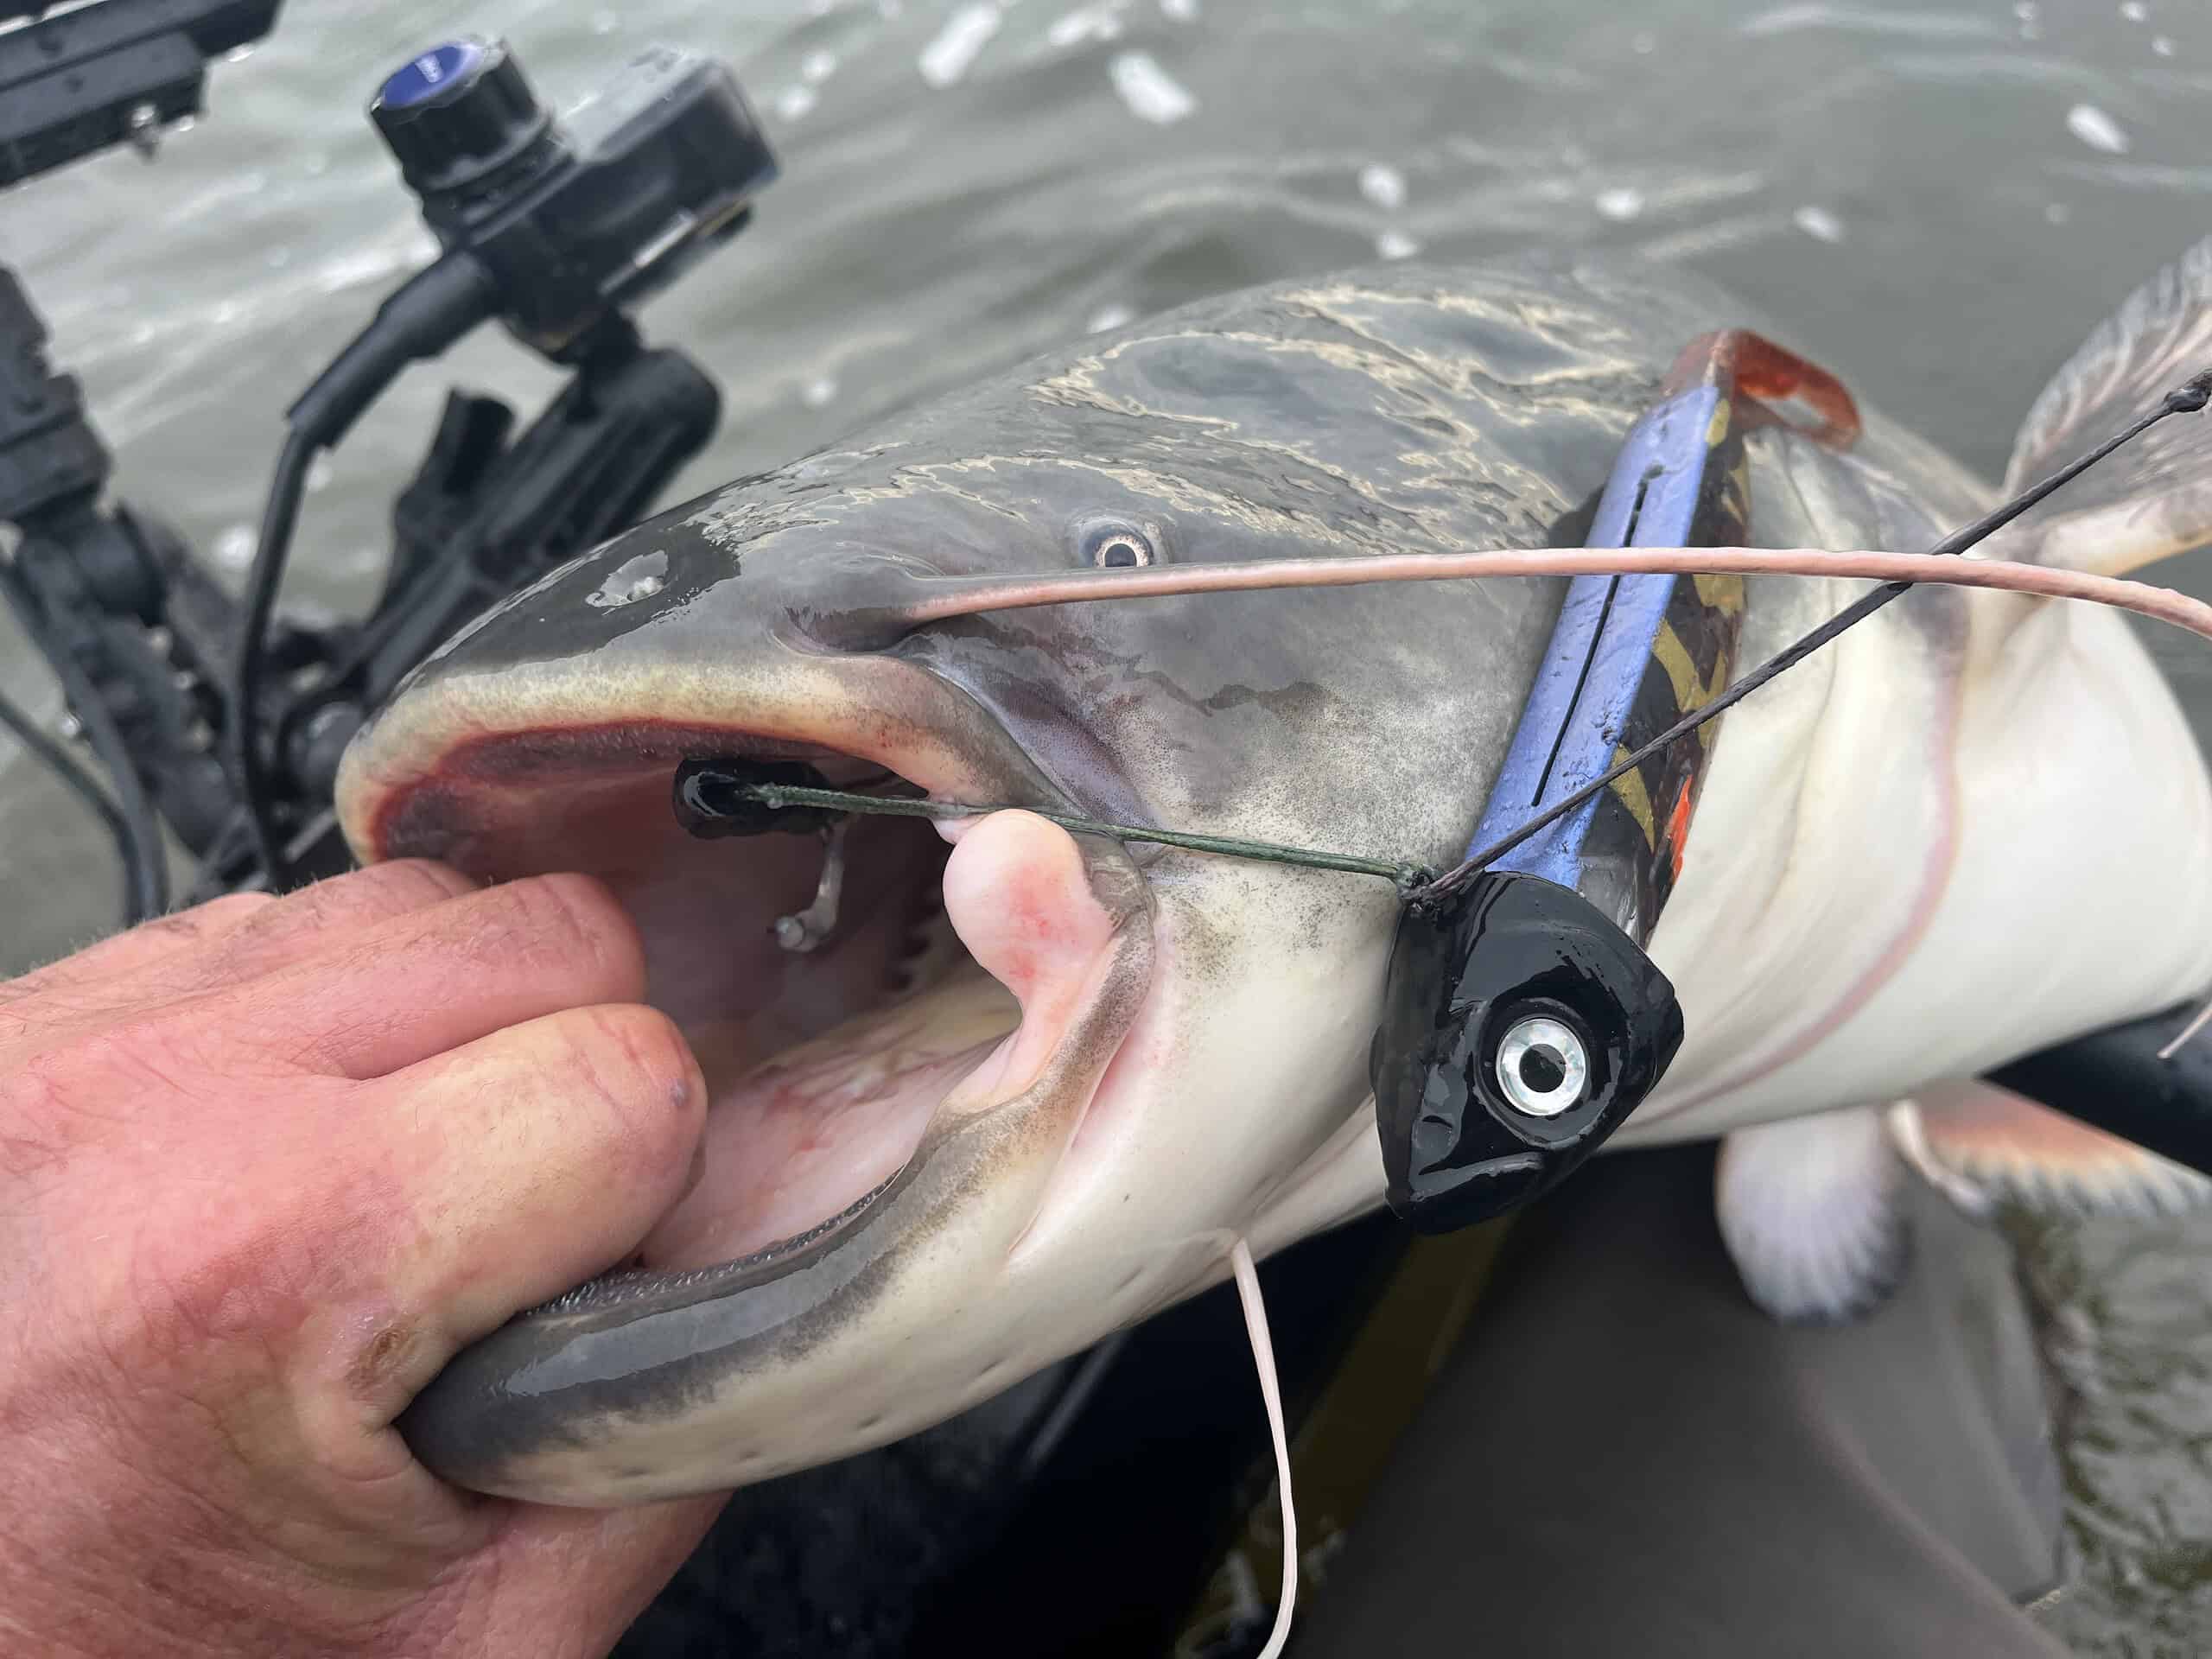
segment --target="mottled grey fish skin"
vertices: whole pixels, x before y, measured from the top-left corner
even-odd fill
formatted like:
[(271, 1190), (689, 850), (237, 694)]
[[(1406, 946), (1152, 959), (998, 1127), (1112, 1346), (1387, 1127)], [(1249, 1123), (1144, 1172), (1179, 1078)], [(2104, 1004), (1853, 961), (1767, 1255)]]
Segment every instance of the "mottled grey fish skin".
[[(1525, 580), (1163, 598), (976, 615), (901, 638), (870, 613), (909, 597), (916, 575), (1051, 571), (1081, 564), (1086, 531), (1116, 520), (1146, 528), (1168, 561), (1202, 563), (1537, 546), (1580, 539), (1573, 519), (1605, 480), (1621, 439), (1684, 341), (1709, 329), (1757, 321), (1700, 280), (1630, 263), (1548, 259), (1472, 272), (1407, 267), (1252, 290), (1133, 325), (885, 422), (880, 429), (688, 505), (615, 540), (496, 609), (429, 663), (348, 753), (340, 800), (358, 851), (471, 859), (500, 810), (496, 792), (443, 787), (430, 769), (480, 733), (661, 718), (673, 733), (648, 759), (714, 751), (712, 710), (801, 671), (841, 677), (865, 721), (945, 732), (1004, 800), (1440, 864), (1460, 852), (1502, 758), (1557, 609), (1561, 583)], [(609, 1365), (603, 1341), (588, 1396), (523, 1402), (510, 1379), (559, 1365), (563, 1344), (620, 1326), (620, 1300), (582, 1313), (523, 1317), (417, 1406), (477, 1484), (526, 1496), (642, 1497), (820, 1460), (947, 1414), (976, 1395), (949, 1394), (922, 1415), (861, 1424), (836, 1444), (684, 1479), (623, 1446), (777, 1359), (776, 1332), (716, 1342), (713, 1360)], [(1139, 849), (1187, 1001), (1225, 994), (1261, 967), (1215, 918), (1233, 910), (1287, 976), (1334, 964), (1351, 1023), (1371, 1017), (1394, 902), (1381, 883), (1313, 879)], [(1973, 510), (1980, 486), (1940, 455), (1870, 415), (1863, 472), (1847, 485), (1811, 444), (1771, 433), (1754, 443), (1755, 491), (1859, 491), (1847, 512), (1910, 545)], [(1347, 1052), (1316, 1077), (1313, 1121), (1264, 1126), (1259, 1186), (1224, 1198), (1220, 1225), (1238, 1226), (1363, 1105), (1363, 1056)], [(1208, 1281), (1213, 1266), (1145, 1287), (1050, 1341), (1061, 1352)], [(809, 1321), (853, 1331), (899, 1293), (893, 1277), (860, 1274), (808, 1306)], [(1823, 584), (1756, 584), (1752, 637), (1764, 639), (1822, 604)], [(1941, 650), (1953, 595), (1921, 593), (1900, 605)], [(1775, 519), (1795, 534), (1838, 509), (1802, 499)], [(575, 1450), (589, 1477), (514, 1472), (542, 1454), (554, 1466)], [(530, 772), (526, 741), (492, 768), (495, 779)]]
[[(408, 691), (476, 675), (575, 674), (593, 660), (653, 660), (688, 674), (705, 654), (741, 657), (771, 638), (804, 650), (817, 606), (830, 620), (867, 596), (871, 566), (950, 575), (1076, 568), (1086, 524), (1118, 517), (1160, 531), (1168, 560), (1198, 562), (1545, 545), (1605, 475), (1613, 449), (1681, 341), (1738, 311), (1687, 278), (1669, 293), (1636, 272), (1534, 262), (1516, 273), (1408, 270), (1263, 289), (1184, 308), (895, 417), (885, 431), (733, 486), (629, 533), (504, 606), (420, 672)], [(894, 644), (890, 652), (956, 683), (997, 718), (1065, 798), (1224, 834), (1260, 830), (1386, 855), (1446, 856), (1503, 751), (1557, 602), (1557, 582), (1529, 581), (1156, 600), (978, 617)], [(577, 602), (645, 550), (669, 556), (660, 591), (618, 607)], [(1458, 799), (1433, 787), (1440, 774), (1466, 780)]]

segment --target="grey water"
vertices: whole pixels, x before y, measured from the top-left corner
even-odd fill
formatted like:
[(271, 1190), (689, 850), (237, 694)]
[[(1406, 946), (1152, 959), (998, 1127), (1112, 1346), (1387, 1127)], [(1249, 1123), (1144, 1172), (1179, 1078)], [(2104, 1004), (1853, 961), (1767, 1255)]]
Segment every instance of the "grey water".
[[(1539, 244), (1633, 248), (1700, 270), (1735, 290), (1871, 401), (1993, 476), (2044, 378), (2134, 284), (2212, 227), (2212, 10), (2198, 0), (486, 0), (361, 5), (292, 0), (270, 41), (214, 73), (210, 113), (149, 162), (116, 153), (0, 198), (0, 256), (23, 275), (118, 457), (118, 490), (174, 524), (233, 578), (244, 567), (286, 402), (429, 245), (361, 112), (377, 79), (415, 50), (466, 29), (506, 35), (550, 100), (578, 99), (645, 39), (667, 39), (734, 62), (785, 167), (746, 235), (645, 312), (649, 335), (692, 352), (724, 388), (722, 433), (671, 491), (671, 501), (822, 444), (878, 413), (1082, 333), (1241, 283), (1395, 257), (1470, 258)], [(2212, 1649), (2212, 1222), (2056, 1225), (2022, 1232), (2063, 1411), (2071, 1573), (2038, 1615), (2080, 1653), (2135, 1656)], [(452, 384), (541, 400), (556, 378), (491, 334), (402, 382), (313, 482), (287, 602), (340, 612), (370, 596), (385, 553), (391, 497), (410, 474)], [(52, 956), (106, 926), (117, 889), (103, 844), (72, 801), (0, 737), (0, 972)], [(2205, 738), (2212, 738), (2212, 657), (2173, 636), (2153, 639)], [(56, 720), (59, 695), (13, 634), (0, 634), (0, 690)], [(2159, 575), (2212, 594), (2212, 558), (2196, 556)]]

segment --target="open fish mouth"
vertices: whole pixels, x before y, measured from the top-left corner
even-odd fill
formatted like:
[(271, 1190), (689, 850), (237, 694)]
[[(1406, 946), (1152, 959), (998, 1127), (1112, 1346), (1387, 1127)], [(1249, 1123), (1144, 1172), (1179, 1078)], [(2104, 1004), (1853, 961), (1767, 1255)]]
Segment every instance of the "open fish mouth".
[[(702, 1402), (882, 1321), (984, 1294), (1037, 1218), (1149, 985), (1153, 938), (1146, 884), (1122, 848), (1014, 810), (944, 823), (868, 816), (843, 826), (839, 918), (813, 950), (786, 950), (775, 927), (815, 899), (826, 848), (817, 832), (699, 840), (677, 822), (671, 788), (685, 760), (806, 764), (836, 786), (1064, 806), (995, 721), (927, 670), (875, 658), (849, 676), (857, 694), (841, 705), (751, 703), (724, 721), (652, 717), (533, 720), (505, 692), (495, 724), (469, 702), (467, 676), (432, 689), (429, 724), (372, 734), (344, 788), (346, 820), (365, 858), (437, 857), (483, 880), (577, 870), (605, 881), (640, 931), (650, 1001), (677, 1020), (700, 1060), (710, 1092), (701, 1179), (622, 1264), (505, 1326), (456, 1358), (402, 1420), (411, 1446), (434, 1470), (464, 1484), (553, 1501), (581, 1459), (594, 1495), (631, 1472), (593, 1459), (603, 1436), (651, 1497), (670, 1461), (636, 1453), (652, 1425), (696, 1415)], [(723, 1448), (731, 1472), (749, 1478), (745, 1452)], [(868, 1438), (891, 1439), (902, 1427), (888, 1416)]]

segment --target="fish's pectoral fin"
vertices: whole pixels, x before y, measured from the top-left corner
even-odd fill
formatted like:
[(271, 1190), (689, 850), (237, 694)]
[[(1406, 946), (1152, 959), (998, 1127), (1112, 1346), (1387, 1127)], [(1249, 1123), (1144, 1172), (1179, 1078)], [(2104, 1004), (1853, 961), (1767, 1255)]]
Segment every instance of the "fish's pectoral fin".
[(2040, 1215), (2152, 1217), (2182, 1213), (2212, 1203), (2212, 1181), (2183, 1166), (1995, 1085), (1976, 1080), (1960, 1080), (1924, 1089), (1891, 1110), (1891, 1128), (1906, 1157), (1940, 1189), (1977, 1215), (2010, 1201)]
[(1904, 1172), (1878, 1108), (1862, 1106), (1732, 1131), (1724, 1141), (1715, 1175), (1717, 1214), (1721, 1235), (1751, 1300), (1776, 1318), (1792, 1323), (1840, 1322), (1869, 1312), (1897, 1284), (1910, 1258), (1910, 1232), (1904, 1206)]
[[(2024, 489), (2158, 408), (2166, 394), (2212, 364), (2212, 238), (2195, 245), (2129, 296), (2116, 313), (2094, 329), (2037, 397), (2017, 436), (2004, 485), (2007, 495)], [(2106, 575), (2118, 575), (2212, 542), (2212, 413), (2167, 418), (2062, 491), (2005, 537), (2005, 555)]]

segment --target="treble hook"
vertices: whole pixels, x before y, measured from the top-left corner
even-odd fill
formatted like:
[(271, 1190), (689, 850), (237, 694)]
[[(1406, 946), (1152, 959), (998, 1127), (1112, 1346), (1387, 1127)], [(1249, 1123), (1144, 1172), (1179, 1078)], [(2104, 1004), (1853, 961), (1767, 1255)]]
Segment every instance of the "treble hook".
[(844, 844), (852, 818), (841, 816), (822, 830), (825, 861), (814, 899), (804, 911), (779, 918), (772, 929), (779, 945), (786, 951), (803, 954), (813, 951), (830, 936), (836, 925), (844, 872)]

